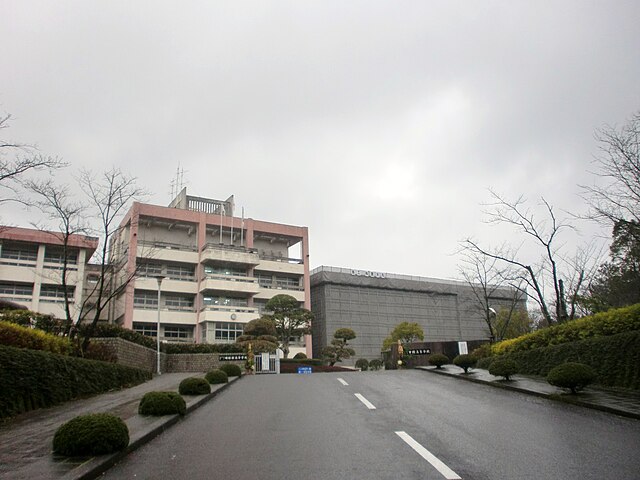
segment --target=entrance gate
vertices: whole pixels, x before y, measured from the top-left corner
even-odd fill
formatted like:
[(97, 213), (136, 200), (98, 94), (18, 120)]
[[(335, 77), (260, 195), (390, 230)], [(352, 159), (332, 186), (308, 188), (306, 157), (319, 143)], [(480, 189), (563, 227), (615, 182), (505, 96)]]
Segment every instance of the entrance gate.
[(255, 373), (258, 374), (267, 374), (265, 373), (280, 374), (280, 359), (276, 353), (263, 353), (255, 355)]

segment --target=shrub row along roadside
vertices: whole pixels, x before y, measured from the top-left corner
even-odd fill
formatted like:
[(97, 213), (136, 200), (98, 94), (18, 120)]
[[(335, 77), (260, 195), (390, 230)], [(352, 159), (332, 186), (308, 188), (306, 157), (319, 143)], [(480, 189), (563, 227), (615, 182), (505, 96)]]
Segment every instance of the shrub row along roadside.
[(38, 408), (47, 407), (72, 399), (139, 384), (151, 378), (151, 374), (142, 370), (119, 365), (43, 352), (4, 346), (0, 346), (0, 418), (14, 415)]
[(513, 339), (503, 341), (493, 345), (491, 351), (493, 355), (501, 355), (511, 353), (520, 352), (597, 337), (616, 335), (622, 333), (640, 330), (640, 304), (608, 311), (539, 330)]
[(11, 322), (0, 321), (0, 345), (4, 345), (19, 348), (25, 348), (35, 350), (47, 351), (64, 355), (69, 355), (73, 350), (72, 345), (68, 338), (61, 337), (43, 332), (43, 331), (21, 326)]
[(491, 357), (480, 360), (478, 367), (485, 368), (497, 360), (511, 360), (517, 364), (519, 373), (546, 376), (555, 366), (568, 362), (577, 362), (585, 364), (594, 369), (597, 376), (596, 383), (606, 386), (640, 389), (640, 331), (636, 331), (609, 336), (592, 338), (585, 340), (567, 343)]

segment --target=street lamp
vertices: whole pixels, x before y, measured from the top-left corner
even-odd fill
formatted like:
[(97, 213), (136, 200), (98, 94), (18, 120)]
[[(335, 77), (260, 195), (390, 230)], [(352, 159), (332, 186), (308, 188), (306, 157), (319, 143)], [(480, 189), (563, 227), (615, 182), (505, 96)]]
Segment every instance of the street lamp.
[(157, 340), (157, 374), (159, 375), (161, 374), (161, 370), (160, 363), (161, 365), (160, 348), (160, 319), (161, 311), (160, 313), (161, 292), (161, 288), (162, 282), (166, 277), (159, 275), (155, 277), (157, 281), (158, 285), (157, 308), (157, 336), (156, 334)]

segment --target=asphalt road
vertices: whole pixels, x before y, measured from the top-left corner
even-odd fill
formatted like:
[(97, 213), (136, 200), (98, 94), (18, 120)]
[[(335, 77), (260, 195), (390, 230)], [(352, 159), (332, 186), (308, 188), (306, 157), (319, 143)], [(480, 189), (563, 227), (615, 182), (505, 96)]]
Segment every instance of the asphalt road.
[(466, 480), (537, 479), (581, 480), (594, 479), (637, 480), (640, 476), (640, 422), (596, 411), (418, 371), (396, 371), (335, 374), (256, 376), (244, 379), (108, 471), (104, 479), (323, 479), (428, 479), (461, 478)]

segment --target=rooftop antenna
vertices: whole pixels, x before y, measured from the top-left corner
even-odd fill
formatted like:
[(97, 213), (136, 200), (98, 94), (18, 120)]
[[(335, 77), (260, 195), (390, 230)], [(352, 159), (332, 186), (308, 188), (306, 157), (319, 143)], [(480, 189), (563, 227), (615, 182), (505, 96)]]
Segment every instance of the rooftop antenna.
[(171, 188), (171, 198), (173, 199), (181, 192), (184, 187), (184, 168), (178, 164), (176, 172), (175, 178), (171, 180), (170, 184)]

